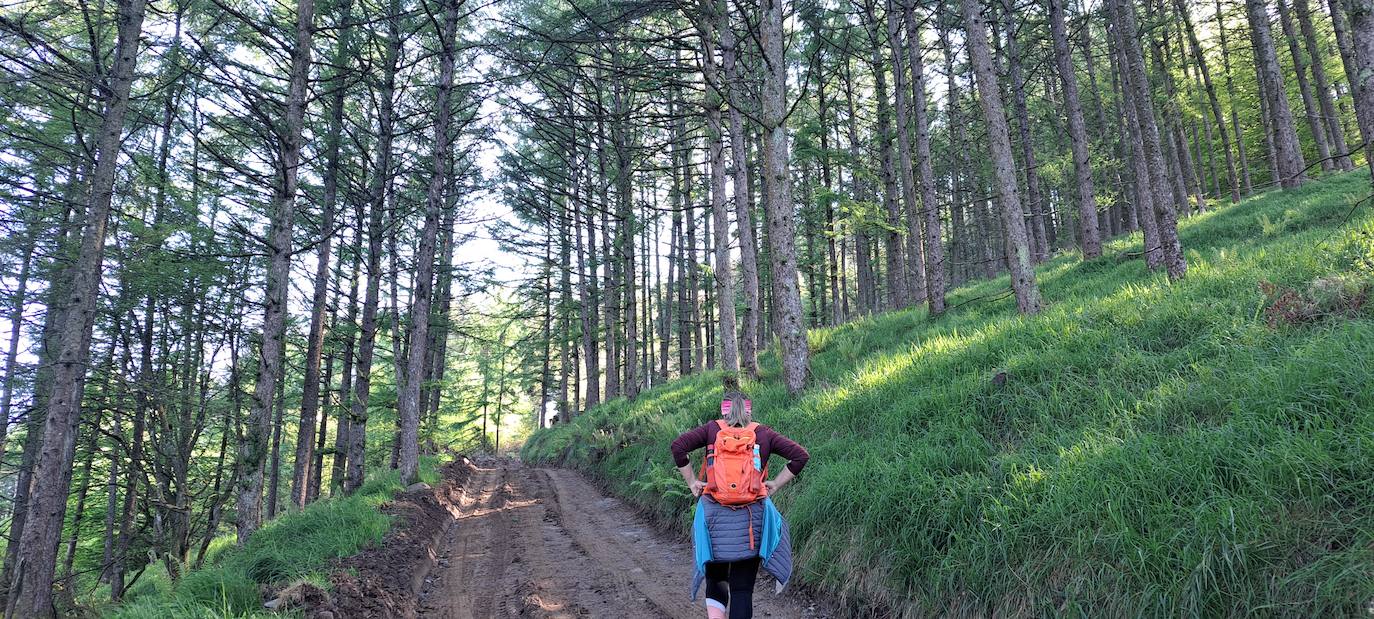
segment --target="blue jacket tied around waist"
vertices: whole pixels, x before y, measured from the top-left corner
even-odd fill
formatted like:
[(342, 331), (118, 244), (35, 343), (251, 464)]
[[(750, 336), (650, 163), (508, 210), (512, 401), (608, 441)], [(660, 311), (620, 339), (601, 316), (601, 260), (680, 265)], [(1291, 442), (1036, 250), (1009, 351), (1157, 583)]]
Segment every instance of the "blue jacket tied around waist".
[[(727, 562), (759, 557), (763, 568), (778, 582), (777, 591), (781, 591), (790, 580), (792, 569), (790, 538), (787, 523), (769, 498), (743, 507), (724, 507), (708, 496), (701, 496), (694, 511), (693, 530), (695, 569), (691, 585), (691, 598), (694, 602), (705, 578), (705, 565), (708, 561)], [(751, 530), (754, 543), (751, 548)]]

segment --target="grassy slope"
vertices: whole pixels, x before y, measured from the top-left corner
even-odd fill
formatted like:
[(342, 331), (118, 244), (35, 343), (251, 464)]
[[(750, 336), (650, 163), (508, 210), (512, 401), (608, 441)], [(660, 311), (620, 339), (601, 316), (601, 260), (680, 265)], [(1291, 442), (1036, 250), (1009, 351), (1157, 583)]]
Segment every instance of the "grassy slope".
[[(1049, 308), (1037, 318), (1019, 318), (1010, 299), (971, 303), (932, 321), (923, 310), (903, 311), (811, 333), (813, 386), (799, 399), (787, 398), (771, 354), (760, 382), (747, 385), (758, 418), (807, 445), (813, 457), (804, 476), (778, 496), (800, 552), (799, 577), (856, 604), (884, 605), (903, 615), (960, 614), (1226, 615), (1259, 608), (1278, 615), (1361, 614), (1374, 597), (1374, 328), (1370, 315), (1274, 329), (1266, 324), (1262, 279), (1301, 289), (1318, 277), (1352, 270), (1352, 252), (1373, 253), (1374, 218), (1367, 203), (1347, 219), (1355, 200), (1368, 194), (1368, 175), (1352, 172), (1282, 194), (1273, 193), (1189, 219), (1180, 230), (1191, 266), (1185, 282), (1175, 285), (1121, 254), (1139, 250), (1139, 236), (1110, 243), (1107, 258), (1085, 263), (1075, 255), (1061, 255), (1037, 270)], [(676, 433), (718, 414), (719, 375), (712, 373), (660, 385), (632, 403), (615, 399), (568, 424), (538, 433), (526, 444), (525, 458), (587, 469), (662, 520), (685, 530), (690, 506), (669, 460), (667, 446)], [(1006, 277), (955, 290), (950, 302), (1001, 295)], [(1003, 388), (989, 380), (1001, 370), (1010, 376)]]
[[(303, 579), (328, 588), (327, 566), (331, 559), (352, 555), (367, 544), (379, 541), (390, 528), (392, 518), (379, 511), (379, 506), (404, 489), (395, 471), (383, 470), (369, 477), (366, 483), (350, 496), (321, 500), (296, 513), (289, 513), (267, 523), (241, 548), (234, 548), (232, 534), (215, 542), (222, 551), (209, 558), (202, 569), (191, 572), (173, 585), (159, 568), (152, 578), (146, 575), (128, 595), (126, 604), (109, 608), (105, 614), (116, 619), (213, 618), (280, 616), (262, 612), (260, 584), (278, 588)], [(437, 459), (424, 456), (421, 463), (421, 479), (429, 483), (438, 482)]]

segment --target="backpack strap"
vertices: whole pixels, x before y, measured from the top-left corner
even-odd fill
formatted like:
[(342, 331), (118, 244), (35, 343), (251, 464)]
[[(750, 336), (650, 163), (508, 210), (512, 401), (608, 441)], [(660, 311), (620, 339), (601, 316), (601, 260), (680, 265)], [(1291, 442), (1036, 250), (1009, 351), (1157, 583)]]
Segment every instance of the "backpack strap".
[(748, 516), (747, 520), (748, 524), (747, 526), (748, 530), (749, 546), (750, 550), (756, 550), (756, 545), (752, 520), (752, 509), (753, 503), (750, 504), (746, 505)]

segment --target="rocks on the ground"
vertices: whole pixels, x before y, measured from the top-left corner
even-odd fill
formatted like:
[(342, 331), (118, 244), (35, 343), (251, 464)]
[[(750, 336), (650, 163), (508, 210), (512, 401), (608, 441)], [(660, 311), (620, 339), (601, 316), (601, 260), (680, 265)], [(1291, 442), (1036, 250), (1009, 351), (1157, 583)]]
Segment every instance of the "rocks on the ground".
[(326, 597), (326, 593), (311, 583), (301, 581), (291, 584), (279, 592), (270, 600), (264, 603), (264, 608), (271, 611), (279, 611), (311, 605)]
[(416, 491), (429, 490), (433, 488), (430, 485), (424, 482), (418, 482), (411, 485), (406, 488), (406, 492), (412, 492)]

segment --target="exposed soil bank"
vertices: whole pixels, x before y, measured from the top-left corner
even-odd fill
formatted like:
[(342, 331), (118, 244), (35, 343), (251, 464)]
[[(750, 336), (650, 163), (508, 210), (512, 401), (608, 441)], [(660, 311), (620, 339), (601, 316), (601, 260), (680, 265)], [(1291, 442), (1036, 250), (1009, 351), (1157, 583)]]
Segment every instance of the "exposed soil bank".
[(332, 591), (325, 592), (315, 589), (304, 594), (305, 615), (310, 619), (379, 618), (411, 618), (417, 616), (417, 604), (421, 586), (435, 564), (435, 552), (445, 533), (454, 524), (466, 485), (476, 468), (468, 458), (460, 457), (441, 469), (442, 481), (433, 487), (426, 486), (406, 491), (382, 506), (382, 511), (397, 518), (391, 530), (379, 545), (367, 548), (356, 555), (338, 560), (331, 575)]

